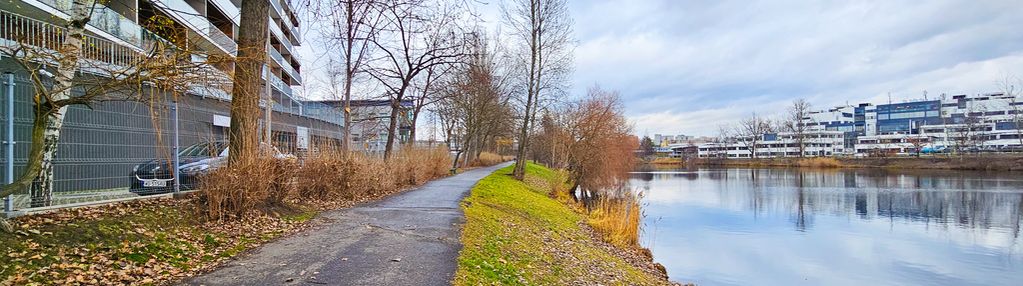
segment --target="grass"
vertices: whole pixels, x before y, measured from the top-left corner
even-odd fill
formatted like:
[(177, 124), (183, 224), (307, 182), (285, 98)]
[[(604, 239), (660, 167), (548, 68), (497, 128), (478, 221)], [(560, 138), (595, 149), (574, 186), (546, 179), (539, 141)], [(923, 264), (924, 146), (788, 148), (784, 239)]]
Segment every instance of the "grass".
[(684, 163), (683, 159), (679, 158), (662, 157), (658, 157), (649, 161), (648, 164), (661, 165), (679, 165), (684, 164)]
[(504, 168), (483, 179), (473, 188), (472, 193), (463, 203), (467, 221), (462, 232), (463, 249), (458, 260), (459, 265), (454, 285), (479, 285), (483, 284), (526, 285), (606, 284), (619, 285), (658, 285), (667, 284), (666, 280), (631, 264), (615, 254), (615, 249), (604, 244), (592, 236), (592, 231), (586, 228), (586, 217), (568, 206), (551, 197), (551, 182), (565, 182), (556, 178), (563, 174), (530, 163), (527, 167), (527, 180), (521, 182), (511, 177), (512, 167)]

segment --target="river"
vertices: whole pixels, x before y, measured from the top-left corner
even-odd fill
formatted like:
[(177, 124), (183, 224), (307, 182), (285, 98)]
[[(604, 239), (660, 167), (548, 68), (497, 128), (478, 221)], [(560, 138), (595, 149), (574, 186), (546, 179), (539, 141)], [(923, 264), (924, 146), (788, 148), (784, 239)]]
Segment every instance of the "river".
[(790, 169), (695, 169), (667, 170), (639, 170), (631, 175), (630, 186), (643, 193), (643, 230), (640, 243), (652, 250), (655, 260), (666, 267), (671, 280), (707, 285), (1023, 285), (1023, 239), (1020, 232), (1023, 215), (1023, 174), (1004, 172), (912, 171), (891, 171), (870, 169), (816, 170)]

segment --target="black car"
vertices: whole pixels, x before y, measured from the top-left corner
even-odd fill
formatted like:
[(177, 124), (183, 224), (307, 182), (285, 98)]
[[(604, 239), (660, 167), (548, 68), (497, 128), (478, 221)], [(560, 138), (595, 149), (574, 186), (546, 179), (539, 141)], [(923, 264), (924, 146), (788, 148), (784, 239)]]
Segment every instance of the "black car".
[[(179, 167), (181, 190), (196, 189), (199, 176), (226, 163), (228, 144), (224, 142), (204, 142), (187, 147), (179, 152)], [(173, 160), (156, 159), (134, 166), (130, 178), (130, 192), (142, 195), (160, 194), (174, 191), (173, 168)]]

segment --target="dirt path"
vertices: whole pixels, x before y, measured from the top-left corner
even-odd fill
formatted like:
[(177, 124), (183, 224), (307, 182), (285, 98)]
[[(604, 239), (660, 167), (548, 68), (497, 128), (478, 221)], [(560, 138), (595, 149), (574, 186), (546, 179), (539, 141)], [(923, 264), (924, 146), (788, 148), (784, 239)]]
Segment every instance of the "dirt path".
[(428, 285), (449, 285), (457, 266), (457, 255), (462, 246), (459, 240), (460, 226), (465, 219), (459, 203), (479, 180), (506, 164), (476, 169), (454, 176), (430, 182), (417, 189), (371, 204), (322, 214), (317, 225), (306, 231), (266, 244), (210, 273), (185, 281), (186, 285)]

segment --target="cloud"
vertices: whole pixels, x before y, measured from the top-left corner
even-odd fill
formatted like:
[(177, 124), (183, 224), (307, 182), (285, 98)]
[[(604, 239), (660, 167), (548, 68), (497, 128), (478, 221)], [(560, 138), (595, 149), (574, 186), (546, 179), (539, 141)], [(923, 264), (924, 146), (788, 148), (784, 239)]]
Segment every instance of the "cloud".
[(639, 0), (626, 2), (605, 0), (571, 2), (578, 44), (576, 51), (575, 93), (580, 94), (593, 83), (622, 91), (630, 118), (635, 121), (637, 133), (648, 133), (713, 135), (720, 125), (752, 112), (765, 113), (779, 112), (791, 99), (806, 98), (821, 109), (832, 105), (884, 99), (890, 91), (897, 101), (920, 97), (925, 89), (930, 96), (945, 93), (979, 93), (995, 91), (994, 79), (1007, 72), (1023, 73), (1019, 69), (1023, 56), (1023, 30), (1016, 28), (1023, 6), (1011, 1), (929, 1), (924, 4), (914, 1), (819, 2), (813, 1), (712, 1)]

